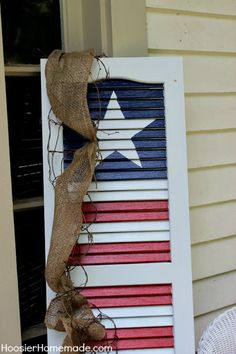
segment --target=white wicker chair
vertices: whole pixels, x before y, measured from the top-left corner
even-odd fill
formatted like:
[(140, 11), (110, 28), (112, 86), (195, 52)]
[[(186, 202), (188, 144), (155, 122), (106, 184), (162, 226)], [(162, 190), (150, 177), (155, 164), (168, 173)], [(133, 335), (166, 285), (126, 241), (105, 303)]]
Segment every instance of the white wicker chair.
[(217, 317), (207, 328), (203, 334), (201, 338), (199, 343), (198, 354), (236, 354), (236, 307), (231, 308), (233, 309), (228, 310), (222, 314)]

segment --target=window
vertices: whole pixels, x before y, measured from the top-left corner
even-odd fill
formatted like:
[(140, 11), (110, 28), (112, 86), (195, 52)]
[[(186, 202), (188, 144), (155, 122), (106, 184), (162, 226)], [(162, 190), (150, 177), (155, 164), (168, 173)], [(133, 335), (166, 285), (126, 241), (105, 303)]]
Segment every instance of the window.
[(1, 2), (1, 7), (6, 83), (11, 165), (12, 185), (14, 204), (14, 214), (18, 277), (21, 321), (23, 344), (46, 343), (46, 331), (43, 325), (45, 310), (45, 290), (44, 269), (45, 263), (44, 244), (43, 208), (42, 169), (41, 106), (40, 89), (39, 62), (40, 58), (45, 57), (55, 48), (61, 48), (60, 9), (59, 0), (13, 0)]

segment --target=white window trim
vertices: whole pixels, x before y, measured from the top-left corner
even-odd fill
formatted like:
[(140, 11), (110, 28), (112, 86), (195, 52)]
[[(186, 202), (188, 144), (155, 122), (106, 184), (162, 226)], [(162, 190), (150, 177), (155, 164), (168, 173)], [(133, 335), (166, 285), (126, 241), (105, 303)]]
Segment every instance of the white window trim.
[[(108, 56), (124, 57), (129, 56), (147, 56), (147, 42), (146, 23), (145, 0), (69, 0), (60, 0), (61, 9), (62, 27), (63, 47), (65, 51), (77, 51), (86, 50), (90, 48), (95, 48), (97, 55), (104, 54)], [(132, 13), (132, 26), (131, 21), (130, 13)]]

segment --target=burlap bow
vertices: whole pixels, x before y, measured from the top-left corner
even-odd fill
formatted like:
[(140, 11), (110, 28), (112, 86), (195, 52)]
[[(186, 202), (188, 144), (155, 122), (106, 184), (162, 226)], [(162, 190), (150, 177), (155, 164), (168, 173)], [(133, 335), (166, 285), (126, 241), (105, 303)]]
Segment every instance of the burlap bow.
[(91, 182), (95, 167), (97, 146), (96, 129), (91, 120), (87, 104), (87, 85), (94, 54), (93, 50), (82, 53), (65, 53), (59, 50), (55, 50), (49, 56), (46, 67), (47, 92), (53, 112), (61, 122), (81, 135), (88, 141), (85, 146), (75, 152), (73, 160), (67, 169), (56, 179), (55, 194), (55, 204), (54, 217), (51, 241), (46, 270), (46, 279), (49, 286), (58, 295), (52, 301), (46, 314), (45, 322), (48, 327), (61, 331), (65, 331), (67, 335), (63, 345), (78, 345), (87, 340), (101, 340), (105, 335), (105, 329), (94, 316), (85, 298), (74, 291), (74, 287), (65, 270), (72, 249), (79, 235), (83, 221), (83, 217), (81, 208), (83, 199)]

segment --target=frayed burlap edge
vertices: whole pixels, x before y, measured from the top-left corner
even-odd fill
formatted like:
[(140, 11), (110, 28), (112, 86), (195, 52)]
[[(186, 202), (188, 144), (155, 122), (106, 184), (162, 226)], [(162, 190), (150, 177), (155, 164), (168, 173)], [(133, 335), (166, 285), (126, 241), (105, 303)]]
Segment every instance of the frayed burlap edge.
[(66, 332), (65, 344), (73, 346), (82, 344), (87, 340), (102, 340), (105, 335), (105, 329), (94, 316), (85, 298), (74, 291), (73, 285), (66, 271), (67, 262), (73, 247), (78, 239), (83, 219), (81, 207), (83, 199), (91, 182), (95, 167), (97, 146), (96, 129), (91, 120), (87, 104), (87, 85), (94, 54), (93, 50), (81, 53), (65, 53), (59, 50), (54, 50), (49, 57), (46, 66), (47, 91), (52, 110), (58, 119), (64, 124), (84, 137), (88, 142), (84, 147), (76, 151), (72, 163), (56, 180), (55, 193), (55, 207), (51, 241), (45, 274), (48, 285), (58, 295), (51, 301), (45, 318), (45, 322), (48, 328)]

